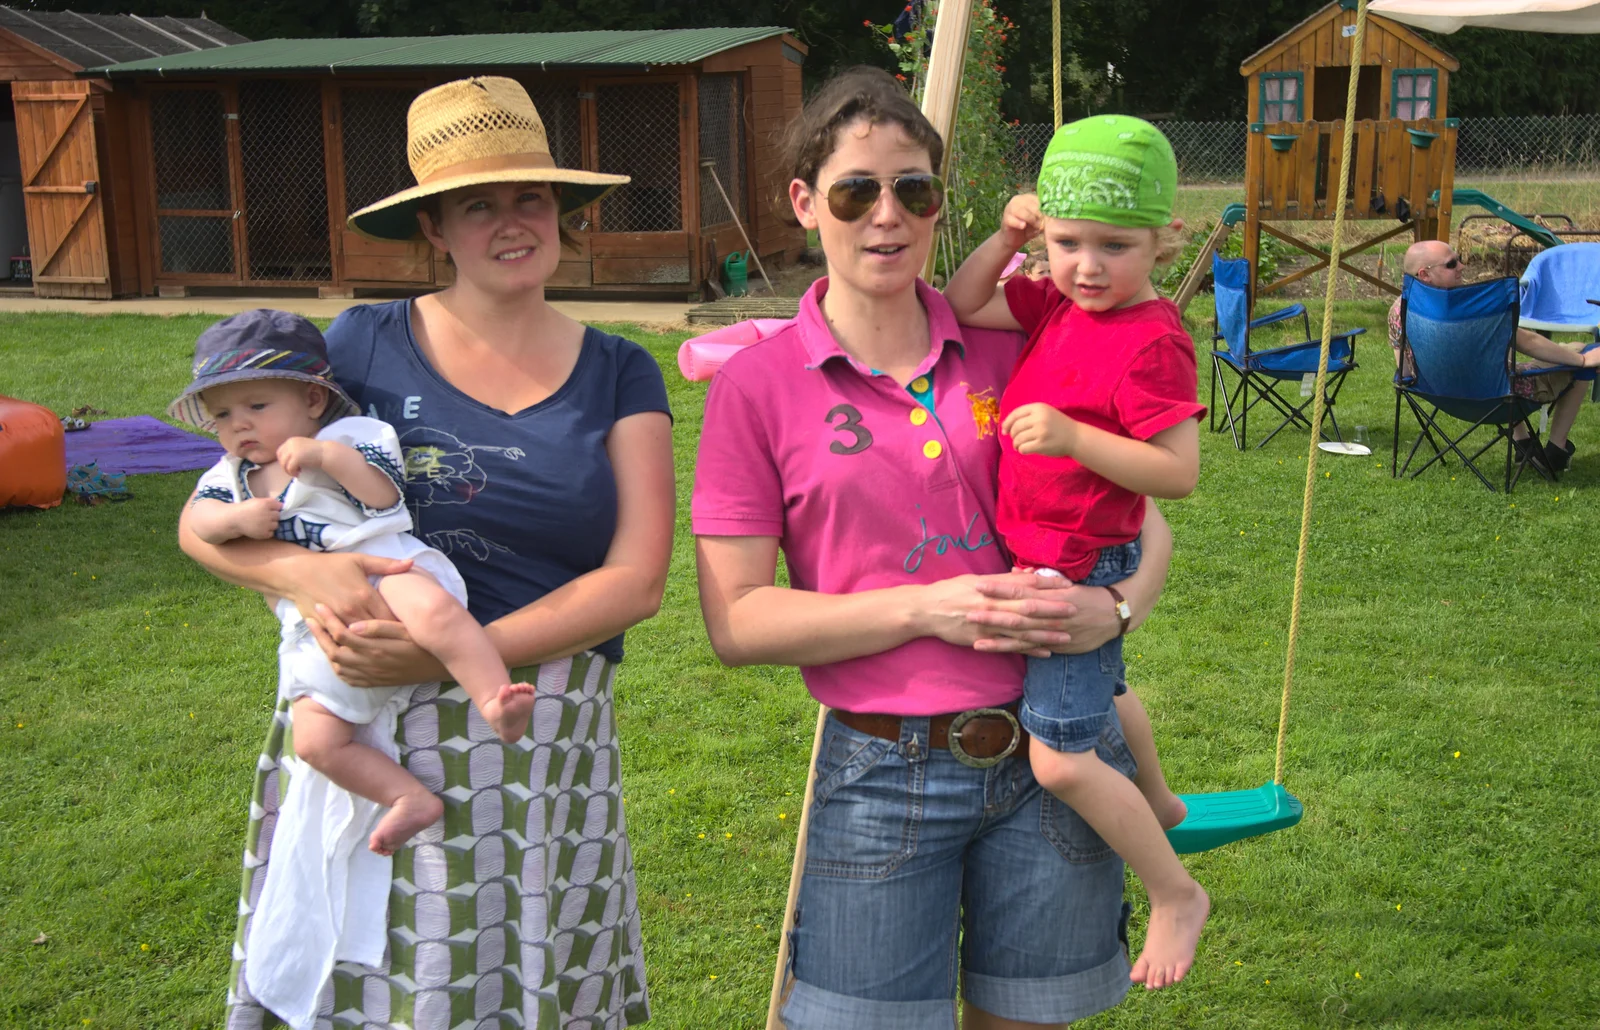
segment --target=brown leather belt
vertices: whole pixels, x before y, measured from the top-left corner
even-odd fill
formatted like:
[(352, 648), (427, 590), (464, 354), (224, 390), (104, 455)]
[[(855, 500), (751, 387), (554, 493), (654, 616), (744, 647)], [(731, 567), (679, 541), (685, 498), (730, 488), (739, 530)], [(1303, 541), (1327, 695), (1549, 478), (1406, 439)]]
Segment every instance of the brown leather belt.
[[(930, 717), (928, 744), (933, 749), (948, 749), (964, 764), (980, 768), (991, 766), (1013, 754), (1026, 754), (1029, 736), (1014, 717), (1018, 705), (1014, 703), (1002, 708), (985, 708)], [(893, 741), (900, 740), (904, 716), (850, 712), (834, 709), (832, 714), (842, 724), (863, 733)]]

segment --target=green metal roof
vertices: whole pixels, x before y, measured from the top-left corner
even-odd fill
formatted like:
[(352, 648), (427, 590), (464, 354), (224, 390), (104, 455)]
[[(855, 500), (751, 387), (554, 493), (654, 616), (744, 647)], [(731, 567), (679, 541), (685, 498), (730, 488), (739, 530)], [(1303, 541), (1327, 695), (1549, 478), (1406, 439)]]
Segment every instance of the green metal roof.
[(323, 72), (343, 74), (387, 70), (459, 67), (483, 68), (672, 65), (696, 63), (722, 51), (790, 32), (785, 27), (766, 26), (743, 28), (698, 28), (667, 30), (601, 30), (549, 33), (517, 33), (440, 36), (265, 40), (212, 49), (180, 53), (85, 69), (80, 77), (217, 74), (264, 72)]

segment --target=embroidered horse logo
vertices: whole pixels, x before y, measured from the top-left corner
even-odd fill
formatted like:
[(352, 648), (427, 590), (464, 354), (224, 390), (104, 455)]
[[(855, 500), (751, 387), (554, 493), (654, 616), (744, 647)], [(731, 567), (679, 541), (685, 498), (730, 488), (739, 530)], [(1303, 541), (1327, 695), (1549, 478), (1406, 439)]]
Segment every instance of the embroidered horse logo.
[(993, 387), (991, 386), (976, 394), (968, 390), (967, 397), (978, 438), (982, 439), (995, 433), (999, 423), (999, 402)]

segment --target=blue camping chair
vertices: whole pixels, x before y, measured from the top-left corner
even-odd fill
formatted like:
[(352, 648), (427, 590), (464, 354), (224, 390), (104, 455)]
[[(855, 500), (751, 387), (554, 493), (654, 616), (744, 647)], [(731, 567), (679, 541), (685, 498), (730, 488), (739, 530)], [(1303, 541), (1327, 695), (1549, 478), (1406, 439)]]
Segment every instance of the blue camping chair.
[[(1595, 342), (1600, 343), (1600, 243), (1574, 243), (1548, 249), (1536, 254), (1521, 278), (1520, 327), (1548, 335), (1554, 332), (1589, 333)], [(1597, 378), (1594, 369), (1576, 373), (1578, 379), (1593, 381)], [(1596, 396), (1600, 400), (1600, 382), (1594, 388)]]
[[(1305, 374), (1317, 372), (1321, 341), (1310, 339), (1309, 318), (1303, 305), (1296, 304), (1253, 320), (1249, 319), (1249, 265), (1247, 260), (1212, 257), (1216, 315), (1211, 392), (1211, 431), (1218, 431), (1216, 402), (1218, 385), (1222, 383), (1226, 420), (1237, 449), (1246, 447), (1247, 415), (1257, 404), (1265, 402), (1284, 418), (1257, 446), (1263, 446), (1288, 425), (1310, 429), (1311, 422), (1307, 410), (1315, 398), (1292, 398), (1277, 391), (1287, 381), (1298, 385)], [(1345, 376), (1355, 368), (1353, 337), (1366, 331), (1359, 328), (1335, 335), (1330, 342), (1326, 411), (1335, 439), (1341, 438), (1333, 408)], [(1305, 341), (1267, 350), (1251, 350), (1250, 334), (1253, 330), (1296, 317), (1302, 317)], [(1238, 383), (1230, 387), (1224, 380), (1224, 368), (1235, 374)]]
[[(1519, 317), (1519, 283), (1512, 276), (1449, 289), (1435, 288), (1407, 275), (1402, 290), (1402, 365), (1395, 377), (1395, 426), (1391, 467), (1394, 477), (1408, 472), (1424, 439), (1428, 441), (1435, 454), (1411, 474), (1413, 479), (1435, 463), (1443, 463), (1447, 453), (1456, 455), (1492, 493), (1496, 488), (1477, 466), (1477, 459), (1503, 439), (1506, 449), (1504, 484), (1508, 494), (1519, 480), (1525, 462), (1516, 460), (1512, 432), (1518, 424), (1526, 427), (1537, 450), (1538, 436), (1530, 417), (1541, 407), (1536, 401), (1515, 395), (1511, 381), (1515, 367), (1514, 343)], [(1420, 431), (1403, 467), (1398, 464), (1400, 412), (1402, 401), (1412, 410)], [(1482, 427), (1494, 430), (1494, 436), (1470, 455), (1461, 446)], [(1467, 424), (1466, 430), (1452, 437), (1440, 420), (1443, 415)], [(1531, 463), (1541, 476), (1554, 478), (1541, 462)], [(1556, 367), (1533, 374), (1572, 371)]]

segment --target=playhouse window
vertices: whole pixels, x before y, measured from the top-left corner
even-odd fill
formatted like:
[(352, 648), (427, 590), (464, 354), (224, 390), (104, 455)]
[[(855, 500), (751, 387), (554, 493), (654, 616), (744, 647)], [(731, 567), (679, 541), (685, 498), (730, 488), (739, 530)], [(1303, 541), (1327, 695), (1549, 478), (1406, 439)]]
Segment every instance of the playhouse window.
[(1397, 69), (1393, 74), (1392, 116), (1402, 120), (1410, 120), (1436, 117), (1437, 69)]
[(1263, 73), (1261, 77), (1261, 122), (1302, 121), (1303, 74), (1298, 72)]

